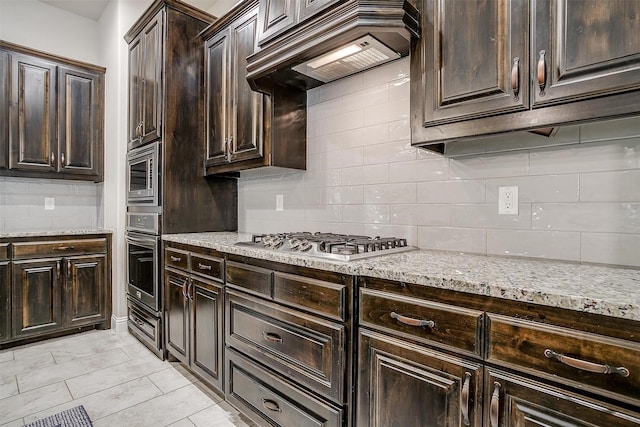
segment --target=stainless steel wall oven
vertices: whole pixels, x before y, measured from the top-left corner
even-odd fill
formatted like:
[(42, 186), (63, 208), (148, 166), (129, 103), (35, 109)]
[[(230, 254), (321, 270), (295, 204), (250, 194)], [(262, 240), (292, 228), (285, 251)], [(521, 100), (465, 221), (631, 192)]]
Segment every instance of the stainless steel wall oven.
[(160, 237), (156, 235), (145, 234), (136, 232), (128, 231), (126, 234), (126, 255), (127, 277), (127, 291), (131, 298), (145, 305), (151, 310), (157, 313), (160, 309), (160, 286), (159, 282), (160, 244)]

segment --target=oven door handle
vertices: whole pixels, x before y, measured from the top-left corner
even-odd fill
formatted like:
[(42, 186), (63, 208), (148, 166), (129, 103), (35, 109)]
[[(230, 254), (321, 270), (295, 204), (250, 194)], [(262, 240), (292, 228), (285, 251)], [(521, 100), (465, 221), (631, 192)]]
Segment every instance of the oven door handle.
[(154, 236), (150, 236), (147, 238), (142, 238), (134, 237), (130, 235), (126, 235), (125, 238), (127, 242), (142, 245), (157, 244), (158, 238)]

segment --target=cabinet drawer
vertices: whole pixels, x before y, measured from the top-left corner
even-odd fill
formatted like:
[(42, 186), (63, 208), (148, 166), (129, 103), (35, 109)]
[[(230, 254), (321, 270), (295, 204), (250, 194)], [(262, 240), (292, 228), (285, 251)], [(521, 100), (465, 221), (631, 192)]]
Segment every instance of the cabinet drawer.
[(231, 261), (227, 261), (226, 266), (226, 281), (228, 285), (239, 287), (248, 292), (260, 294), (270, 298), (272, 290), (273, 276), (272, 271), (267, 269)]
[(345, 326), (282, 307), (228, 290), (226, 304), (226, 343), (231, 346), (247, 354), (289, 378), (339, 402), (343, 397), (344, 376), (346, 367), (344, 353), (345, 335)]
[[(489, 313), (489, 336), (488, 361), (495, 364), (522, 370), (535, 371), (534, 375), (557, 381), (624, 401), (636, 404), (640, 401), (640, 344), (595, 334), (581, 332), (576, 330), (547, 325)], [(610, 369), (611, 373), (590, 372), (591, 370), (606, 371)]]
[(341, 410), (321, 401), (305, 392), (296, 388), (256, 365), (232, 350), (228, 350), (227, 355), (227, 370), (229, 377), (226, 399), (245, 413), (257, 424), (266, 426), (327, 427), (334, 427), (343, 426)]
[(449, 347), (478, 357), (482, 357), (482, 336), (483, 312), (439, 303), (432, 302), (364, 288), (360, 288), (360, 324), (376, 329), (381, 330), (429, 344), (441, 347)]
[(128, 329), (146, 345), (150, 347), (154, 351), (158, 352), (161, 347), (161, 334), (160, 319), (147, 312), (143, 309), (139, 307), (130, 299), (128, 299)]
[(0, 261), (4, 261), (8, 260), (8, 248), (9, 244), (0, 244)]
[(71, 240), (32, 242), (21, 242), (13, 243), (14, 259), (21, 259), (45, 257), (59, 257), (73, 255), (78, 255), (96, 253), (106, 253), (107, 249), (107, 242), (105, 238), (97, 239)]
[(209, 278), (220, 282), (224, 281), (224, 262), (223, 258), (209, 257), (194, 253), (191, 253), (191, 271), (195, 273), (200, 274)]
[(169, 266), (180, 269), (187, 271), (188, 269), (189, 254), (188, 252), (170, 248), (165, 248), (165, 266)]
[(274, 300), (287, 304), (303, 308), (305, 310), (335, 318), (339, 320), (345, 320), (346, 291), (347, 287), (342, 284), (338, 284), (291, 274), (276, 272), (274, 274)]

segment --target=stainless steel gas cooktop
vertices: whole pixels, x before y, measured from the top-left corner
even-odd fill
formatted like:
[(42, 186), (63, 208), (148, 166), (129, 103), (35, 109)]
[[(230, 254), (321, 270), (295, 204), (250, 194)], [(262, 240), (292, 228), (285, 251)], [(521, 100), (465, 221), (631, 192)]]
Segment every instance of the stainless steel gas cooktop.
[(291, 233), (263, 234), (253, 235), (251, 242), (237, 242), (239, 246), (260, 247), (280, 252), (299, 253), (321, 258), (342, 261), (349, 261), (413, 250), (417, 248), (407, 245), (407, 239), (391, 237), (374, 237), (328, 233), (295, 232)]

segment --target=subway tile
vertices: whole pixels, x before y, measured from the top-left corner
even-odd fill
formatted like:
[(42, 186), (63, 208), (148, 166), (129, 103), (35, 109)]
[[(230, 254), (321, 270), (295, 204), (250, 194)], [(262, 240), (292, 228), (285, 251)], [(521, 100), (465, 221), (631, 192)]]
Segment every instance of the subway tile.
[[(388, 132), (390, 141), (411, 140), (411, 128), (408, 120), (404, 119), (404, 120), (395, 121), (388, 123)], [(423, 151), (422, 149), (417, 151)]]
[(627, 266), (640, 267), (640, 234), (634, 234), (594, 233), (588, 232), (582, 232), (581, 237), (581, 261), (586, 262), (610, 264)]
[(400, 79), (410, 78), (410, 69), (408, 57), (405, 57), (382, 65), (371, 70), (361, 74), (364, 78), (364, 87), (371, 87), (382, 83)]
[(305, 207), (303, 218), (306, 221), (329, 222), (338, 222), (342, 220), (343, 213), (341, 205), (317, 205), (315, 206), (311, 205)]
[(589, 231), (594, 232), (625, 233), (640, 233), (640, 203), (600, 202), (588, 202), (584, 203), (544, 203), (534, 204), (532, 208), (532, 229), (537, 230)]
[(393, 184), (386, 184), (368, 185), (364, 187), (364, 203), (369, 204), (416, 204), (416, 183), (395, 183)]
[(307, 152), (312, 154), (338, 150), (342, 147), (343, 135), (342, 133), (333, 133), (335, 134), (324, 135), (308, 139), (307, 142)]
[(482, 229), (447, 227), (440, 227), (420, 226), (418, 229), (418, 246), (423, 249), (429, 249), (453, 251), (476, 253), (486, 253), (486, 230)]
[(633, 170), (593, 173), (584, 173), (580, 174), (580, 201), (587, 201), (591, 202), (598, 201), (627, 201), (640, 202), (640, 169)]
[(486, 184), (486, 196), (487, 202), (497, 202), (498, 198), (498, 188), (501, 186), (518, 186), (518, 196), (520, 202), (577, 202), (579, 190), (581, 188), (579, 174), (565, 174), (563, 175), (544, 175), (534, 176), (487, 179)]
[(385, 104), (369, 106), (364, 109), (364, 125), (371, 125), (401, 120), (409, 119), (409, 102), (405, 99), (399, 99), (401, 100), (390, 101)]
[(322, 125), (324, 131), (320, 134), (328, 134), (336, 132), (342, 132), (362, 127), (366, 124), (367, 125), (375, 124), (376, 123), (371, 123), (365, 120), (365, 112), (363, 109), (359, 109), (342, 113), (342, 114), (334, 116), (329, 119), (325, 119), (321, 121)]
[(386, 105), (389, 100), (389, 84), (384, 83), (373, 87), (366, 88), (360, 92), (354, 93), (347, 97), (343, 97), (342, 107), (344, 112), (363, 109), (377, 105)]
[(32, 180), (25, 179), (23, 180), (16, 178), (4, 177), (0, 177), (0, 193), (5, 194), (10, 194), (8, 193), (17, 194), (28, 194), (30, 190), (30, 186), (32, 182)]
[(308, 107), (307, 112), (307, 122), (318, 122), (324, 119), (330, 118), (334, 116), (338, 115), (344, 112), (343, 106), (343, 102), (342, 98), (336, 98), (314, 105)]
[(416, 160), (416, 148), (412, 147), (409, 140), (404, 140), (364, 147), (363, 156), (363, 161), (365, 165), (372, 164), (392, 163), (397, 162)]
[(389, 101), (404, 100), (402, 99), (409, 101), (410, 97), (410, 77), (402, 77), (397, 79), (396, 79), (389, 82)]
[(364, 230), (364, 234), (370, 236), (392, 237), (399, 238), (403, 238), (407, 240), (407, 245), (417, 247), (418, 245), (418, 227), (414, 226), (404, 225), (376, 224), (366, 224)]
[(26, 217), (22, 218), (5, 218), (5, 229), (10, 232), (29, 231), (44, 231), (53, 229), (52, 224), (52, 220), (49, 218), (43, 218)]
[(321, 85), (320, 96), (323, 102), (331, 99), (343, 97), (360, 91), (364, 89), (364, 78), (362, 73), (350, 76), (335, 81), (330, 84)]
[(361, 147), (379, 144), (387, 142), (390, 140), (390, 130), (388, 124), (377, 124), (379, 125), (368, 126), (344, 132), (340, 134), (342, 147), (340, 147), (346, 149), (348, 148)]
[(488, 204), (451, 205), (451, 226), (455, 227), (476, 228), (526, 229), (531, 229), (531, 203), (518, 203), (518, 215), (498, 215), (498, 203), (486, 203)]
[[(337, 186), (342, 184), (342, 177), (343, 171), (335, 169), (326, 170), (306, 171), (304, 174), (304, 188), (317, 187), (333, 186)], [(346, 185), (351, 185), (352, 183), (345, 182)]]
[(363, 204), (363, 186), (346, 186), (344, 187), (333, 187), (311, 188), (304, 191), (304, 201), (305, 205), (317, 205), (326, 204), (330, 205), (343, 204)]
[(473, 203), (485, 203), (485, 180), (458, 180), (456, 181), (438, 181), (417, 183), (417, 203), (430, 203), (443, 204), (450, 203), (454, 204)]
[(74, 184), (66, 182), (51, 182), (47, 180), (38, 180), (31, 183), (29, 187), (29, 193), (32, 194), (52, 196), (57, 195), (72, 195), (74, 192)]
[(407, 162), (393, 163), (389, 165), (389, 182), (411, 182), (434, 181), (441, 181), (448, 178), (449, 172), (449, 160), (444, 158), (434, 159), (419, 160)]
[(511, 230), (489, 229), (487, 232), (487, 254), (502, 255), (565, 260), (572, 261), (580, 261), (580, 233), (576, 232), (548, 231), (526, 230)]
[(364, 224), (371, 223), (389, 223), (390, 217), (390, 207), (386, 205), (377, 205), (370, 204), (366, 205), (352, 205), (344, 206), (342, 211), (343, 221), (347, 222), (364, 223)]
[(386, 164), (375, 164), (377, 165), (372, 165), (348, 168), (342, 170), (341, 181), (342, 185), (357, 185), (372, 184), (389, 183), (389, 166)]
[(355, 148), (345, 149), (331, 152), (327, 153), (327, 166), (329, 169), (344, 168), (359, 166), (363, 164), (363, 147), (357, 147)]
[(542, 175), (568, 173), (608, 171), (628, 169), (640, 169), (640, 137), (615, 141), (599, 142), (546, 149), (530, 152), (530, 175)]
[(586, 124), (580, 126), (580, 142), (608, 141), (623, 138), (636, 137), (640, 137), (640, 115), (633, 117), (606, 121), (602, 121)]
[(324, 232), (329, 232), (343, 234), (364, 235), (364, 223), (336, 222), (318, 222), (308, 221), (303, 223), (303, 226), (299, 228), (290, 228), (286, 231), (296, 230), (317, 232), (315, 231)]
[(390, 213), (390, 224), (407, 225), (442, 226), (449, 226), (451, 223), (451, 205), (445, 205), (415, 204), (415, 205), (406, 204), (408, 205), (392, 205)]
[(473, 157), (451, 159), (450, 164), (450, 179), (466, 179), (489, 178), (524, 176), (528, 175), (529, 165), (529, 152), (516, 153), (508, 153), (488, 155)]

